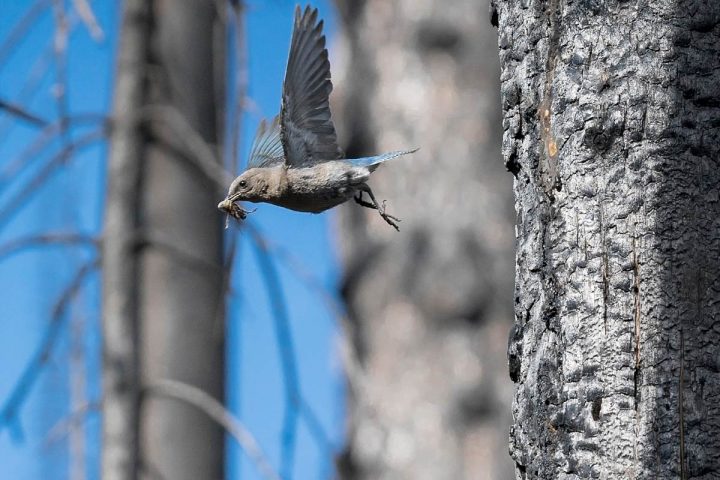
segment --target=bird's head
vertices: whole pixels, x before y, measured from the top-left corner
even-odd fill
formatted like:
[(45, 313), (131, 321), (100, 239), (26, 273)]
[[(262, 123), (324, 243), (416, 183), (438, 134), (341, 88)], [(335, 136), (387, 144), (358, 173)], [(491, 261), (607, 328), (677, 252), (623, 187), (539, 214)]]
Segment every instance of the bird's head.
[(241, 201), (260, 202), (267, 201), (271, 177), (270, 173), (268, 169), (260, 168), (252, 168), (245, 171), (233, 181), (229, 189), (227, 197), (218, 204), (218, 208), (236, 218), (244, 219), (248, 212), (235, 205), (235, 202)]
[(233, 202), (239, 201), (262, 202), (268, 200), (268, 193), (271, 177), (269, 169), (265, 168), (250, 168), (244, 172), (233, 181), (228, 192), (227, 199)]

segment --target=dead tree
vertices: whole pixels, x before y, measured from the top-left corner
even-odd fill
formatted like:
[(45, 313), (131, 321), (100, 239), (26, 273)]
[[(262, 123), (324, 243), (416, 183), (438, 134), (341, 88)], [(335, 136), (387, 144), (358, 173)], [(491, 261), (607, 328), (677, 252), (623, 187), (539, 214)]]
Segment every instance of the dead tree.
[(137, 479), (141, 472), (173, 479), (223, 478), (224, 431), (204, 413), (186, 401), (157, 394), (157, 385), (169, 379), (198, 388), (214, 398), (223, 400), (224, 348), (222, 242), (221, 220), (214, 207), (221, 195), (216, 183), (200, 165), (193, 145), (218, 146), (221, 128), (223, 88), (224, 38), (214, 1), (157, 2), (126, 0), (121, 28), (110, 148), (109, 177), (103, 249), (103, 281), (104, 371), (102, 476), (106, 480)]
[(717, 86), (720, 82), (720, 3), (701, 0), (620, 1), (498, 0), (490, 16), (497, 23), (502, 73), (503, 158), (515, 177), (517, 236), (515, 320), (509, 347), (510, 377), (517, 383), (510, 446), (518, 479), (573, 478), (708, 479), (720, 476), (720, 367), (718, 319), (720, 315), (720, 244), (718, 186), (720, 182), (720, 105)]
[(511, 179), (499, 161), (501, 129), (494, 32), (487, 22), (487, 3), (473, 0), (448, 2), (444, 0), (420, 1), (348, 0), (338, 2), (345, 28), (340, 57), (345, 59), (345, 68), (333, 72), (338, 97), (340, 137), (349, 156), (363, 156), (404, 145), (421, 148), (412, 158), (398, 160), (379, 169), (371, 181), (386, 197), (388, 211), (402, 219), (399, 234), (359, 208), (343, 209), (340, 229), (346, 270), (342, 293), (348, 304), (351, 366), (349, 380), (349, 428), (347, 449), (341, 461), (343, 479), (502, 479), (511, 475), (512, 467), (506, 452), (511, 388), (506, 379), (506, 337), (512, 317), (512, 214)]

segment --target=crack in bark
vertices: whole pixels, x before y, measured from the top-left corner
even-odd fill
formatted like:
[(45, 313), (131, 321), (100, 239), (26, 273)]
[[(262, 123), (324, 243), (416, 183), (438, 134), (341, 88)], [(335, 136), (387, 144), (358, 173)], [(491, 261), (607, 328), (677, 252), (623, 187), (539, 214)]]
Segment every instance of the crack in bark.
[(635, 409), (637, 412), (640, 399), (639, 387), (640, 375), (640, 326), (641, 316), (640, 285), (639, 260), (637, 252), (635, 235), (633, 233), (632, 243), (634, 288), (633, 286), (634, 300), (634, 355), (635, 359), (634, 372), (634, 393)]
[(608, 331), (607, 323), (608, 311), (609, 287), (609, 262), (607, 249), (606, 228), (604, 221), (604, 210), (603, 210), (602, 201), (599, 205), (599, 220), (600, 240), (600, 244), (602, 259), (602, 279), (603, 301), (603, 318), (604, 332), (607, 337)]

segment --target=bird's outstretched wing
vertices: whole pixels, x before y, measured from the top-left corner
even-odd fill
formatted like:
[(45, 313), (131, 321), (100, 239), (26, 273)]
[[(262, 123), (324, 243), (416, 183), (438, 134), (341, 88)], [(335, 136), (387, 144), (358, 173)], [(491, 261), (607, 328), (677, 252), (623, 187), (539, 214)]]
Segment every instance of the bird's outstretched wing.
[(257, 168), (273, 166), (284, 162), (284, 154), (280, 131), (280, 116), (276, 115), (271, 122), (263, 119), (260, 123), (253, 142), (248, 163), (248, 168)]
[(322, 161), (339, 159), (342, 154), (337, 144), (336, 132), (331, 119), (329, 104), (329, 95), (332, 90), (328, 53), (325, 47), (325, 37), (322, 32), (323, 21), (318, 21), (318, 11), (307, 6), (303, 13), (298, 5), (295, 12), (295, 18), (290, 50), (283, 88), (281, 115), (281, 135), (286, 161), (289, 167), (301, 167), (315, 164)]

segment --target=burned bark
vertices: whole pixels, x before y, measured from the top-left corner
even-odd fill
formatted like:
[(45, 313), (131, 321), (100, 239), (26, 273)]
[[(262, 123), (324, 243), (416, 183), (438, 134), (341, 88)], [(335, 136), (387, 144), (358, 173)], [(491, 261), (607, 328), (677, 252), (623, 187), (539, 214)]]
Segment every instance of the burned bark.
[(500, 161), (500, 120), (494, 31), (487, 22), (487, 3), (472, 1), (428, 1), (338, 1), (345, 31), (335, 69), (339, 131), (349, 157), (368, 155), (387, 150), (421, 147), (414, 155), (385, 164), (374, 174), (371, 185), (378, 199), (387, 199), (388, 212), (402, 218), (398, 234), (374, 213), (350, 204), (343, 209), (340, 229), (346, 272), (342, 290), (349, 309), (349, 350), (357, 362), (350, 374), (348, 446), (341, 463), (343, 478), (500, 479), (512, 474), (506, 449), (511, 384), (506, 380), (505, 341), (511, 317), (512, 222), (511, 178)]
[(720, 181), (720, 109), (717, 87), (720, 82), (720, 5), (702, 0), (622, 1), (496, 1), (500, 48), (505, 162), (514, 164), (517, 219), (515, 322), (509, 350), (511, 377), (517, 383), (510, 445), (518, 479), (562, 478), (717, 478), (720, 473), (720, 379), (718, 375), (720, 242), (718, 188)]

